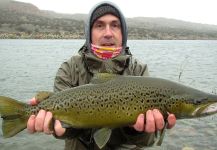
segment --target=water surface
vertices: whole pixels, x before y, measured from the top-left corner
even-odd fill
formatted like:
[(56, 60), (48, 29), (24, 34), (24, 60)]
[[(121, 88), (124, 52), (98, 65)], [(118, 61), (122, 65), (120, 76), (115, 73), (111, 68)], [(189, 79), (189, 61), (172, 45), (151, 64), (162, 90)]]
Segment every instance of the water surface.
[[(57, 70), (60, 66), (62, 62), (68, 59), (77, 52), (84, 42), (83, 40), (0, 40), (0, 95), (6, 95), (25, 102), (29, 99), (34, 96), (37, 91), (47, 90), (48, 91), (52, 91), (54, 78)], [(149, 69), (151, 76), (160, 77), (179, 82), (204, 91), (212, 93), (217, 93), (217, 41), (155, 41), (133, 40), (128, 42), (129, 45), (134, 56), (144, 63), (148, 64)], [(181, 149), (184, 147), (190, 147), (196, 150), (203, 150), (205, 149), (216, 150), (217, 146), (217, 115), (213, 115), (212, 117), (203, 118), (199, 119), (179, 120), (174, 128), (170, 130), (167, 130), (164, 141), (161, 147), (153, 147), (148, 149), (170, 149), (168, 150)], [(29, 135), (26, 130), (12, 138), (4, 139), (0, 136), (0, 143), (1, 150), (15, 149), (20, 150), (38, 149), (43, 150), (56, 150), (63, 149), (64, 144), (63, 140), (58, 140), (50, 136), (42, 134)], [(0, 135), (3, 133), (0, 130)], [(181, 72), (181, 77), (179, 77)]]

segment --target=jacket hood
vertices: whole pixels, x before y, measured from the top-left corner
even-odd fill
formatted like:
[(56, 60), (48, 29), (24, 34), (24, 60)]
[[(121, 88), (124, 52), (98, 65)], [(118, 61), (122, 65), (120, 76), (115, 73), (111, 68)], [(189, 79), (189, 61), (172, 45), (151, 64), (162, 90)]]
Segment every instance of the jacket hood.
[(101, 7), (108, 6), (113, 9), (114, 9), (117, 14), (118, 14), (118, 18), (119, 18), (121, 23), (122, 39), (122, 44), (123, 50), (122, 48), (122, 53), (125, 53), (125, 49), (127, 46), (127, 35), (128, 33), (125, 19), (122, 13), (118, 7), (114, 4), (110, 2), (105, 1), (105, 2), (98, 3), (98, 4), (93, 7), (89, 13), (88, 18), (85, 25), (85, 36), (86, 40), (85, 44), (87, 47), (88, 51), (90, 51), (91, 45), (91, 30), (92, 24), (91, 24), (94, 16), (93, 15), (95, 11)]

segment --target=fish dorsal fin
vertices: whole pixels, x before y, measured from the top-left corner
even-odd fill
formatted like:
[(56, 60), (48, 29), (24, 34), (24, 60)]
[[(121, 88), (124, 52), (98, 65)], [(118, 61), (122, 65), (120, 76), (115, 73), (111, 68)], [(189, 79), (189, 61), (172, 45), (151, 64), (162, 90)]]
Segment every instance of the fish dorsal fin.
[(98, 130), (93, 134), (93, 136), (94, 140), (97, 146), (101, 149), (107, 144), (111, 136), (112, 130), (113, 129), (107, 128), (102, 128)]
[(95, 74), (90, 83), (94, 84), (98, 84), (106, 82), (115, 78), (120, 75), (108, 73), (98, 73), (96, 74)]
[(40, 102), (47, 99), (48, 98), (52, 95), (53, 95), (53, 92), (43, 91), (39, 91), (35, 96), (36, 99), (38, 99), (36, 100)]

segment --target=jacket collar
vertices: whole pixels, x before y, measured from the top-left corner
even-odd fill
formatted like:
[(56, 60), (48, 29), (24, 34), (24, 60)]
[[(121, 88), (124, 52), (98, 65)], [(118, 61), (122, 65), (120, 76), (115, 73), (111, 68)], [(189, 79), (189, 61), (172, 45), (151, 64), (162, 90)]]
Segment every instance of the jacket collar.
[(116, 57), (107, 60), (103, 60), (95, 56), (95, 55), (88, 51), (87, 47), (84, 45), (79, 51), (79, 53), (83, 58), (85, 65), (88, 71), (94, 74), (97, 73), (109, 73), (122, 74), (125, 68), (128, 67), (129, 63), (130, 60), (132, 56), (128, 48), (125, 49), (125, 54), (122, 53)]

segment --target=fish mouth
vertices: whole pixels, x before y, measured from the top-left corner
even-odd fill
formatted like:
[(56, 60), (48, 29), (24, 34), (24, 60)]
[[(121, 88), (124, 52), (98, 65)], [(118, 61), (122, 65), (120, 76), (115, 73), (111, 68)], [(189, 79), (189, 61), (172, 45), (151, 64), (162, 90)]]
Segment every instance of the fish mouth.
[(205, 108), (201, 113), (203, 115), (204, 114), (205, 115), (209, 115), (217, 113), (217, 103), (212, 103), (214, 104), (207, 105), (209, 106)]

